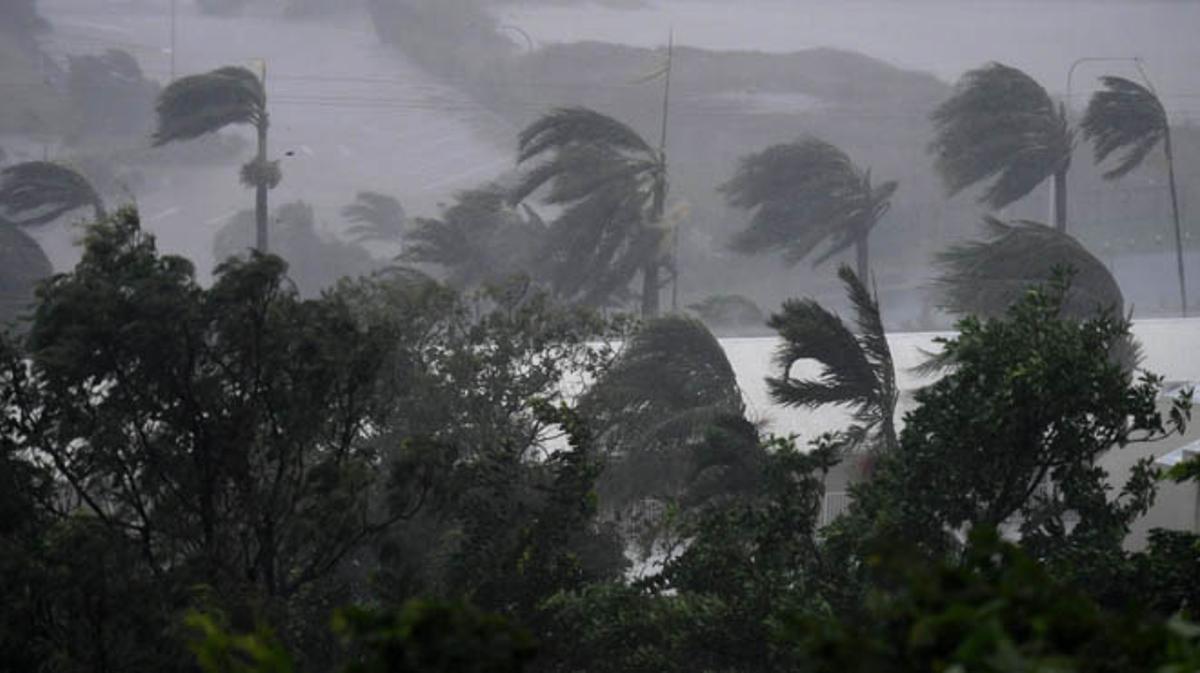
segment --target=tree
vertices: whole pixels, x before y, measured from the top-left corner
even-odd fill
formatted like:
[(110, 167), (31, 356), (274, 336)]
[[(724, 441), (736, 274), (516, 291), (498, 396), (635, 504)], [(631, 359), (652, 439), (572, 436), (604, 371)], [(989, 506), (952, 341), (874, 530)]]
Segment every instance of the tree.
[[(771, 316), (767, 324), (779, 333), (782, 341), (773, 359), (780, 376), (767, 379), (769, 393), (776, 403), (790, 407), (816, 407), (828, 404), (851, 407), (856, 424), (846, 431), (847, 448), (867, 447), (873, 453), (891, 453), (897, 445), (894, 423), (895, 406), (898, 396), (893, 363), (877, 302), (849, 267), (844, 266), (838, 271), (856, 314), (857, 335), (848, 328), (840, 318), (813, 300), (787, 300), (779, 313)], [(796, 363), (813, 359), (821, 365), (822, 372), (818, 380), (799, 380), (792, 377), (791, 372)]]
[(490, 184), (481, 188), (463, 191), (456, 196), (453, 204), (443, 210), (441, 218), (416, 218), (409, 229), (403, 233), (404, 251), (397, 257), (400, 261), (438, 266), (445, 269), (447, 282), (456, 288), (467, 288), (489, 283), (497, 283), (516, 275), (536, 275), (539, 270), (536, 254), (544, 244), (546, 233), (545, 225), (531, 209), (526, 208), (524, 216), (506, 203), (504, 190)]
[(244, 67), (230, 67), (218, 68), (208, 73), (180, 78), (166, 87), (159, 96), (157, 105), (158, 127), (154, 137), (154, 145), (160, 146), (170, 142), (194, 139), (234, 124), (250, 124), (257, 132), (257, 156), (241, 168), (241, 180), (244, 185), (255, 188), (256, 250), (268, 252), (268, 190), (277, 186), (281, 178), (278, 161), (269, 161), (267, 157), (267, 137), (269, 122), (265, 84), (265, 66), (263, 81)]
[(35, 285), (53, 273), (53, 266), (38, 243), (14, 224), (0, 219), (0, 323), (8, 323), (18, 317), (33, 303)]
[(984, 216), (986, 238), (955, 245), (937, 255), (935, 262), (941, 273), (934, 281), (942, 296), (942, 308), (962, 316), (972, 315), (984, 318), (1000, 318), (1031, 289), (1052, 279), (1055, 268), (1070, 269), (1072, 273), (1070, 291), (1061, 308), (1064, 316), (1081, 319), (1107, 311), (1122, 316), (1124, 309), (1123, 296), (1119, 286), (1105, 264), (1090, 253), (1074, 238), (1060, 231), (1035, 222), (1021, 221), (1006, 223), (994, 217)]
[(1116, 151), (1124, 153), (1113, 168), (1103, 175), (1110, 180), (1119, 179), (1141, 165), (1147, 156), (1161, 143), (1167, 163), (1168, 179), (1174, 228), (1182, 315), (1187, 316), (1187, 301), (1180, 217), (1169, 120), (1165, 108), (1153, 89), (1121, 77), (1107, 76), (1101, 78), (1104, 89), (1095, 93), (1090, 101), (1081, 124), (1085, 139), (1092, 141), (1097, 163), (1101, 163)]
[[(627, 341), (617, 357), (580, 399), (579, 409), (594, 427), (606, 465), (599, 484), (600, 500), (610, 515), (626, 524), (626, 534), (639, 537), (643, 551), (650, 552), (662, 533), (663, 515), (669, 509), (699, 504), (708, 499), (746, 487), (745, 473), (759, 459), (757, 432), (743, 417), (745, 406), (734, 371), (717, 339), (697, 320), (673, 314), (646, 322)], [(720, 435), (719, 448), (731, 448), (729, 452), (705, 451), (715, 433)]]
[[(346, 241), (320, 231), (312, 206), (302, 201), (293, 201), (279, 205), (272, 213), (268, 229), (274, 252), (288, 262), (288, 276), (296, 285), (303, 297), (317, 297), (323, 290), (333, 287), (341, 278), (368, 274), (382, 267), (386, 262), (373, 256), (359, 243)], [(246, 257), (245, 253), (252, 248), (256, 237), (254, 214), (247, 210), (237, 212), (214, 236), (212, 249), (214, 259), (222, 261), (235, 256)]]
[(892, 180), (873, 187), (869, 170), (860, 171), (840, 149), (818, 138), (807, 137), (793, 143), (773, 146), (743, 159), (734, 177), (720, 188), (732, 206), (755, 211), (748, 226), (735, 236), (731, 245), (738, 252), (753, 255), (782, 248), (785, 260), (792, 265), (809, 256), (822, 242), (829, 241), (829, 248), (814, 260), (815, 266), (853, 245), (857, 252), (857, 273), (862, 280), (870, 278), (868, 236), (889, 208), (898, 184)]
[(1055, 106), (1045, 89), (1022, 71), (999, 63), (994, 63), (966, 72), (957, 85), (954, 95), (931, 114), (936, 136), (928, 148), (936, 157), (936, 168), (951, 196), (976, 183), (993, 180), (978, 200), (992, 209), (1000, 209), (1022, 198), (1047, 179), (1053, 177), (1055, 228), (1065, 233), (1067, 224), (1067, 172), (1070, 164), (1074, 138), (1062, 106)]
[[(1040, 559), (1050, 559), (1085, 548), (1094, 553), (1118, 553), (1131, 523), (1149, 507), (1155, 491), (1151, 459), (1140, 460), (1132, 469), (1130, 479), (1113, 495), (1104, 469), (1096, 463), (1106, 453), (1133, 443), (1154, 441), (1183, 431), (1190, 413), (1190, 398), (1177, 399), (1167, 417), (1156, 406), (1162, 379), (1147, 373), (1135, 381), (1132, 372), (1110, 358), (1128, 337), (1129, 323), (1106, 313), (1081, 320), (1063, 317), (1070, 282), (1061, 276), (1046, 288), (1031, 290), (1000, 319), (965, 318), (958, 323), (959, 336), (940, 342), (952, 368), (943, 378), (916, 393), (917, 408), (907, 415), (897, 450), (883, 458), (875, 479), (856, 490), (849, 520), (870, 529), (895, 532), (934, 551), (954, 546), (953, 537), (970, 530), (1012, 526), (1025, 548)], [(849, 524), (849, 535), (862, 540), (867, 534)]]
[(1055, 670), (1071, 670), (1103, 672), (1195, 670), (1200, 663), (1200, 627), (1174, 617), (1148, 617), (1126, 606), (1119, 612), (1103, 609), (1081, 591), (1057, 580), (1035, 559), (1015, 545), (1003, 542), (995, 530), (974, 530), (962, 558), (929, 559), (913, 549), (903, 536), (876, 541), (870, 559), (875, 588), (866, 604), (867, 616), (854, 622), (824, 616), (808, 617), (799, 613), (779, 619), (776, 640), (782, 647), (790, 643), (804, 670), (833, 673), (964, 671), (1024, 673)]
[(103, 201), (92, 185), (82, 174), (63, 164), (45, 161), (34, 161), (11, 165), (0, 171), (0, 206), (18, 226), (36, 226), (49, 223), (76, 209), (91, 208), (95, 219), (102, 220), (106, 214)]
[(355, 224), (347, 232), (359, 242), (380, 241), (387, 242), (398, 242), (403, 238), (408, 221), (407, 214), (398, 200), (388, 195), (369, 191), (358, 192), (354, 203), (342, 208), (342, 215)]
[(662, 224), (668, 187), (666, 158), (630, 127), (613, 118), (583, 107), (556, 109), (530, 124), (520, 133), (518, 163), (545, 158), (523, 175), (509, 199), (519, 203), (546, 185), (545, 203), (565, 208), (550, 228), (546, 256), (549, 260), (551, 284), (562, 297), (594, 305), (605, 304), (621, 293), (639, 270), (642, 277), (641, 316), (652, 319), (659, 313), (660, 272), (664, 263), (665, 231)]
[(291, 604), (340, 568), (347, 555), (420, 506), (422, 487), (390, 491), (385, 484), (412, 484), (398, 463), (381, 456), (369, 429), (377, 422), (384, 401), (371, 395), (379, 389), (382, 364), (396, 345), (388, 333), (358, 319), (339, 296), (302, 302), (284, 280), (282, 260), (266, 255), (222, 264), (212, 289), (200, 288), (186, 259), (158, 255), (152, 237), (141, 231), (135, 211), (124, 209), (88, 230), (80, 265), (45, 286), (28, 336), (28, 373), (2, 381), (12, 425), (24, 453), (47, 463), (61, 489), (60, 501), (82, 509), (115, 540), (130, 544), (148, 574), (172, 588), (206, 584), (223, 600), (240, 608), (260, 600), (271, 609)]

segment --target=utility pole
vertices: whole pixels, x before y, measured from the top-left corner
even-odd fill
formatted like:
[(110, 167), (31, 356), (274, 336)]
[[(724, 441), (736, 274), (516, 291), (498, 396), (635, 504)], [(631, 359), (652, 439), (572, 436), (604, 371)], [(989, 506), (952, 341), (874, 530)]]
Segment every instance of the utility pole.
[(177, 42), (176, 38), (177, 14), (177, 0), (171, 0), (170, 11), (170, 78), (172, 82), (176, 79), (176, 54)]
[[(671, 79), (673, 64), (673, 28), (669, 33), (661, 122), (659, 150), (661, 166), (664, 174), (661, 178), (664, 184), (662, 189), (664, 193), (659, 201), (656, 215), (661, 224), (665, 213), (666, 169), (667, 164), (666, 153)], [(672, 226), (672, 245), (671, 260), (672, 282), (672, 313), (678, 312), (678, 222)]]

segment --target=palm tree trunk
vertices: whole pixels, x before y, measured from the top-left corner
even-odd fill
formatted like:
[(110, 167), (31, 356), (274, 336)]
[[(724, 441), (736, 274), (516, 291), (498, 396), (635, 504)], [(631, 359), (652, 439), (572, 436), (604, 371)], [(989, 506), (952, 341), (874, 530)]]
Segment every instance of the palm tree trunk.
[(1068, 168), (1065, 165), (1054, 174), (1053, 179), (1054, 225), (1059, 232), (1065, 233), (1067, 228), (1067, 172)]
[[(268, 185), (261, 175), (255, 187), (256, 191), (255, 198), (256, 244), (256, 249), (261, 253), (269, 252), (268, 237)], [(267, 122), (264, 116), (257, 126), (258, 142), (258, 148), (257, 163), (261, 171), (267, 164)]]
[(1165, 131), (1164, 144), (1164, 151), (1167, 163), (1176, 248), (1177, 266), (1181, 303), (1181, 317), (1187, 317), (1188, 304), (1187, 299), (1180, 216), (1178, 202), (1176, 181), (1173, 160), (1173, 153), (1169, 128)]
[[(651, 212), (651, 225), (658, 230), (660, 237), (656, 237), (653, 243), (655, 248), (650, 258), (642, 268), (643, 284), (641, 313), (643, 320), (649, 320), (658, 316), (660, 309), (660, 284), (661, 259), (660, 254), (661, 240), (661, 226), (665, 211), (666, 185), (665, 179), (660, 176), (655, 183)], [(661, 170), (665, 176), (665, 160), (660, 159), (663, 163)]]
[(869, 257), (868, 238), (866, 234), (861, 234), (858, 238), (855, 245), (856, 251), (856, 260), (857, 274), (860, 280), (865, 286), (870, 287), (869, 268)]

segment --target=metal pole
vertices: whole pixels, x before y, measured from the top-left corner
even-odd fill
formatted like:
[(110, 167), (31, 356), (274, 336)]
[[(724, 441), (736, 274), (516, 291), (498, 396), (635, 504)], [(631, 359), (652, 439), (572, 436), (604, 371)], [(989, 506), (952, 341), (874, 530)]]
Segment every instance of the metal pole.
[(177, 0), (171, 0), (170, 13), (170, 78), (172, 82), (176, 79), (176, 50)]

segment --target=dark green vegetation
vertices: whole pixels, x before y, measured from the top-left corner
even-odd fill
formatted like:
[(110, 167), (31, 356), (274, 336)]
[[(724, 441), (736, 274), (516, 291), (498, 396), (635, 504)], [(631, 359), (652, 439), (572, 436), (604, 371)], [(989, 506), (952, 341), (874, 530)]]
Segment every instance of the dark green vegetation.
[[(729, 288), (689, 307), (702, 319), (657, 312), (663, 276), (676, 275), (671, 214), (665, 151), (636, 130), (650, 125), (577, 105), (534, 115), (517, 138), (518, 175), (457, 194), (435, 217), (411, 217), (395, 197), (363, 191), (342, 211), (354, 243), (325, 236), (310, 206), (298, 201), (267, 211), (266, 192), (280, 177), (266, 155), (267, 100), (262, 79), (241, 67), (181, 78), (158, 94), (120, 54), (77, 63), (80, 138), (122, 119), (133, 134), (142, 122), (102, 105), (114, 76), (130, 106), (158, 96), (158, 143), (211, 137), (231, 123), (256, 127), (259, 153), (242, 174), (259, 198), (216, 235), (214, 282), (202, 285), (190, 260), (160, 252), (132, 207), (106, 213), (107, 182), (59, 163), (28, 161), (6, 167), (0, 187), (0, 300), (23, 319), (0, 336), (0, 669), (58, 672), (522, 671), (1193, 671), (1200, 665), (1200, 537), (1156, 529), (1140, 551), (1129, 551), (1132, 526), (1152, 506), (1160, 480), (1196, 481), (1195, 460), (1163, 473), (1141, 459), (1118, 484), (1102, 459), (1186, 431), (1192, 393), (1164, 404), (1161, 378), (1134, 370), (1120, 287), (1084, 244), (1051, 226), (985, 217), (991, 236), (943, 252), (942, 299), (961, 319), (930, 367), (936, 377), (898, 424), (896, 370), (866, 252), (867, 237), (884, 218), (906, 217), (895, 182), (873, 183), (836, 141), (721, 143), (723, 181), (688, 178), (688, 158), (706, 126), (685, 124), (670, 176), (713, 199), (718, 181), (734, 206), (754, 212), (734, 247), (800, 260), (827, 244), (824, 258), (857, 247), (859, 269), (839, 268), (851, 320), (813, 299), (787, 298), (769, 318)], [(1067, 116), (1023, 73), (998, 64), (973, 72), (934, 115), (936, 164), (952, 190), (995, 178), (983, 200), (993, 208), (1013, 202), (1070, 164)], [(382, 26), (401, 19), (418, 28), (413, 52), (453, 39), (463, 53), (426, 65), (468, 80), (502, 109), (526, 92), (490, 90), (512, 72), (557, 68), (588, 44), (518, 58), (494, 31), (474, 1), (440, 4), (372, 1)], [(781, 408), (841, 407), (850, 414), (840, 431), (805, 438), (768, 436), (752, 421), (732, 366), (709, 326), (760, 321), (780, 337), (766, 385)], [(1109, 80), (1083, 128), (1103, 159), (1120, 150), (1119, 176), (1169, 139), (1152, 91)], [(56, 275), (29, 232), (87, 209), (80, 263)], [(831, 119), (881, 94), (855, 78), (792, 79), (777, 72), (763, 82), (819, 93)], [(837, 471), (852, 478), (846, 512), (832, 512), (826, 486)], [(851, 72), (880, 74), (876, 64), (824, 51), (790, 58), (836, 61)], [(723, 60), (692, 50), (718, 88), (738, 79)], [(896, 97), (947, 91), (915, 75)], [(391, 245), (394, 265), (369, 256), (361, 242)], [(610, 309), (629, 306), (639, 279), (642, 322)], [(239, 0), (208, 0), (206, 10), (236, 12)], [(31, 22), (30, 2), (4, 8)]]
[[(525, 284), (465, 295), (418, 274), (398, 270), (339, 284), (312, 300), (299, 297), (280, 258), (256, 253), (221, 265), (212, 288), (197, 286), (188, 260), (159, 254), (129, 208), (90, 227), (81, 263), (43, 285), (26, 332), (0, 340), (1, 461), (0, 561), (10, 598), (0, 608), (0, 659), (24, 671), (191, 671), (196, 659), (209, 671), (729, 671), (890, 670), (1040, 670), (1048, 661), (1080, 670), (1191, 670), (1200, 650), (1196, 575), (1200, 538), (1159, 530), (1142, 553), (1126, 552), (1121, 541), (1155, 496), (1156, 474), (1144, 463), (1113, 493), (1096, 459), (1103, 453), (1181, 431), (1191, 412), (1187, 397), (1165, 413), (1156, 406), (1159, 379), (1134, 376), (1109, 358), (1129, 324), (1108, 314), (1082, 319), (1063, 315), (1071, 287), (1064, 279), (1022, 295), (1001, 318), (962, 320), (958, 337), (945, 342), (946, 374), (921, 392), (898, 437), (890, 421), (896, 393), (877, 303), (849, 269), (840, 272), (857, 314), (852, 328), (814, 302), (790, 302), (769, 321), (783, 337), (772, 395), (787, 405), (847, 404), (855, 410), (855, 425), (798, 450), (792, 440), (763, 436), (746, 419), (740, 392), (719, 344), (699, 322), (671, 316), (633, 328), (558, 303)], [(823, 525), (824, 476), (851, 451), (868, 451), (873, 464), (845, 516)], [(817, 359), (825, 372), (812, 382), (788, 375), (797, 358)], [(631, 577), (625, 552), (636, 548), (655, 559)], [(574, 405), (559, 390), (571, 380), (593, 381)], [(1015, 531), (1017, 542), (999, 542), (995, 529)], [(616, 336), (629, 342), (618, 352), (603, 345)]]

